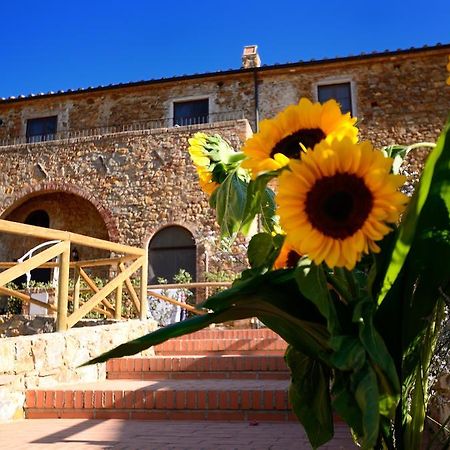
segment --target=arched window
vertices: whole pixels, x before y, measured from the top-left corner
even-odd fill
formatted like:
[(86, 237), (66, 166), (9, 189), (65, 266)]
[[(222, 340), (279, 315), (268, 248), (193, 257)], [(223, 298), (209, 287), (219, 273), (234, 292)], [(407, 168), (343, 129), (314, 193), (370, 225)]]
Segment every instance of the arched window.
[(26, 217), (24, 224), (33, 225), (46, 228), (49, 228), (50, 223), (50, 219), (49, 216), (46, 211), (42, 210), (36, 210), (32, 212)]
[[(45, 228), (49, 228), (50, 224), (50, 220), (49, 216), (47, 212), (43, 210), (35, 210), (28, 215), (25, 220), (25, 224), (37, 226)], [(31, 271), (31, 280), (38, 282), (47, 283), (51, 281), (51, 276), (52, 270), (48, 268), (36, 268)]]
[(192, 276), (192, 280), (196, 281), (196, 245), (192, 234), (186, 229), (180, 226), (169, 226), (158, 231), (151, 240), (149, 246), (149, 284), (156, 284), (159, 277), (165, 278), (169, 283), (173, 282), (173, 276), (177, 274), (180, 269), (184, 269)]

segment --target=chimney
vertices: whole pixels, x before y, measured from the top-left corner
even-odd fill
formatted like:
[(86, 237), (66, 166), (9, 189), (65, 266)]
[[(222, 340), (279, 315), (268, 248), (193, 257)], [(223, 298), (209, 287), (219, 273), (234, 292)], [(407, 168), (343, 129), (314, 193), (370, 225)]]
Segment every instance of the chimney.
[(247, 45), (249, 46), (245, 46), (243, 51), (242, 58), (242, 68), (246, 69), (251, 68), (260, 67), (261, 65), (261, 61), (259, 55), (257, 51), (257, 45)]

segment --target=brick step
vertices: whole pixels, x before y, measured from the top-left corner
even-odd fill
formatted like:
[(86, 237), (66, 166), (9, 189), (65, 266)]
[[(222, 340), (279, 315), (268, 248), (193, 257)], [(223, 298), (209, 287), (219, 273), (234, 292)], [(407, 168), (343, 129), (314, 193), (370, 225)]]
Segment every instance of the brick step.
[(192, 340), (176, 339), (170, 340), (158, 345), (154, 347), (156, 355), (195, 355), (226, 354), (241, 355), (250, 353), (254, 355), (283, 355), (287, 346), (286, 342), (279, 338), (249, 338), (235, 339), (221, 338), (205, 339), (190, 339)]
[(157, 356), (145, 358), (129, 358), (113, 359), (107, 362), (107, 373), (108, 379), (136, 379), (147, 380), (152, 379), (156, 380), (165, 379), (204, 379), (208, 378), (241, 379), (289, 379), (289, 372), (282, 356), (257, 356), (253, 355), (239, 356), (230, 355), (216, 356), (203, 356), (195, 355), (193, 356)]
[(101, 382), (62, 386), (57, 388), (41, 390), (29, 390), (26, 394), (26, 405), (25, 409), (27, 418), (94, 418), (100, 419), (114, 418), (132, 419), (215, 420), (259, 420), (278, 421), (295, 420), (289, 408), (287, 392), (288, 384), (287, 380), (183, 380), (146, 381), (127, 380), (108, 380)]
[(184, 340), (207, 339), (264, 339), (268, 338), (277, 339), (281, 339), (278, 335), (269, 328), (251, 329), (248, 328), (238, 329), (208, 328), (173, 339), (176, 340)]

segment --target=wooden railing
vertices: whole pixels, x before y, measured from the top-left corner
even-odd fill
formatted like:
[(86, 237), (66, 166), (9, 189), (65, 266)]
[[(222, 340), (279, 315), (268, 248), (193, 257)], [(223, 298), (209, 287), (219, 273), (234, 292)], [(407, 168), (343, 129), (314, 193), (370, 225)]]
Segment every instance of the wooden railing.
[[(0, 234), (4, 233), (41, 239), (45, 241), (52, 240), (59, 241), (24, 262), (8, 262), (0, 263), (0, 268), (4, 269), (0, 274), (0, 293), (17, 298), (24, 302), (38, 305), (56, 313), (56, 331), (64, 331), (72, 327), (82, 318), (92, 311), (117, 319), (121, 319), (123, 290), (125, 287), (139, 316), (143, 321), (147, 316), (147, 279), (148, 265), (147, 250), (116, 243), (69, 232), (38, 227), (4, 220), (0, 220)], [(8, 283), (24, 275), (37, 267), (58, 268), (59, 272), (56, 290), (56, 305), (52, 305), (33, 298), (30, 294), (6, 287)], [(71, 245), (83, 246), (108, 251), (121, 256), (87, 261), (70, 261)], [(104, 286), (98, 287), (84, 269), (94, 267), (107, 267), (109, 272), (114, 275)], [(82, 302), (80, 295), (82, 279), (92, 293), (91, 297)], [(139, 294), (134, 287), (130, 277), (138, 271), (140, 276), (135, 275), (139, 280)], [(72, 276), (73, 282), (73, 293), (69, 296), (69, 280)], [(68, 300), (72, 300), (73, 311), (68, 313)], [(114, 295), (114, 300), (107, 299)], [(51, 261), (56, 258), (57, 262)]]
[(161, 294), (160, 292), (156, 292), (156, 290), (184, 289), (205, 289), (205, 297), (207, 297), (208, 293), (211, 288), (220, 288), (229, 287), (231, 284), (231, 282), (195, 282), (191, 283), (163, 284), (147, 285), (147, 294), (151, 297), (153, 297), (183, 308), (192, 313), (197, 315), (204, 314), (203, 310), (196, 309), (194, 306), (181, 302), (166, 295)]

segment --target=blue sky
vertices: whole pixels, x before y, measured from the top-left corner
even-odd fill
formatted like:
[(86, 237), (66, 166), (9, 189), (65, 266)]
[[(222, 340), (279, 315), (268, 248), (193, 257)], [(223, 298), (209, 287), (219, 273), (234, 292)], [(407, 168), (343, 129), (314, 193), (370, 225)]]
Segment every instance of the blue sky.
[(391, 50), (450, 42), (450, 0), (425, 1), (421, 0), (401, 1), (389, 0), (348, 2), (331, 0), (314, 1), (244, 1), (227, 0), (219, 2), (214, 0), (154, 1), (132, 0), (88, 1), (40, 1), (23, 0), (3, 2), (0, 11), (0, 97), (61, 90), (171, 76), (239, 68), (243, 45), (257, 44), (263, 65), (358, 54), (364, 52)]

